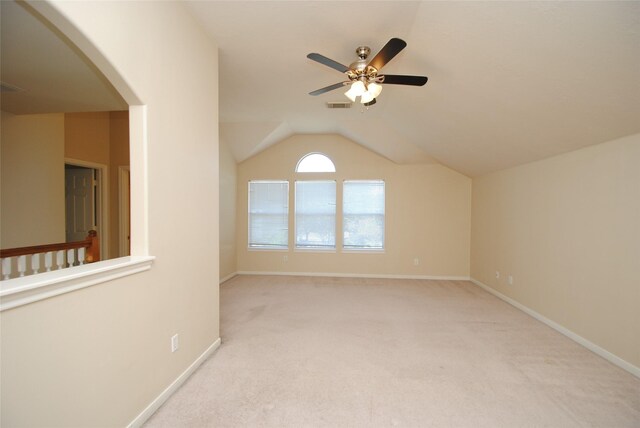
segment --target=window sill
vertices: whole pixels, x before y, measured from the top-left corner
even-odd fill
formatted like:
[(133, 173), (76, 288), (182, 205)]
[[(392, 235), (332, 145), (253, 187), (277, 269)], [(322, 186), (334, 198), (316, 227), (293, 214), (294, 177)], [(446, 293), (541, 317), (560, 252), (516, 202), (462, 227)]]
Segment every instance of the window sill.
[(374, 249), (358, 248), (360, 249), (353, 248), (347, 249), (343, 248), (341, 252), (344, 253), (349, 253), (374, 254), (383, 254), (385, 253), (385, 249)]
[(105, 261), (22, 277), (6, 280), (0, 282), (0, 311), (7, 310), (48, 298), (137, 273), (149, 270), (155, 257), (151, 256), (130, 256)]
[(268, 252), (287, 252), (290, 250), (287, 248), (269, 248), (251, 247), (247, 247), (248, 251)]
[(312, 252), (325, 253), (336, 253), (336, 248), (296, 248), (295, 247), (294, 252), (309, 252), (314, 253)]

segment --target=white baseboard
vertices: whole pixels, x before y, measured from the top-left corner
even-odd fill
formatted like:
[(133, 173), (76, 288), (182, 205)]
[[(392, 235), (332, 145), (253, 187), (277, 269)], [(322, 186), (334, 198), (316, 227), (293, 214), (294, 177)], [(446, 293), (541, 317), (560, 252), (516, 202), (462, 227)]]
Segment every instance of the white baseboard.
[(470, 276), (443, 276), (421, 275), (399, 275), (377, 274), (342, 273), (307, 272), (286, 272), (264, 271), (238, 271), (237, 275), (248, 275), (297, 276), (335, 277), (358, 278), (402, 279), (414, 279), (437, 280), (470, 280)]
[(221, 284), (229, 280), (238, 275), (238, 272), (234, 272), (230, 274), (219, 280), (219, 284)]
[(471, 278), (470, 281), (490, 293), (552, 328), (598, 355), (635, 376), (640, 378), (640, 368), (632, 364), (610, 352), (573, 332), (522, 304), (508, 297), (478, 280)]
[(128, 425), (128, 428), (134, 428), (141, 427), (155, 412), (193, 373), (221, 344), (221, 340), (219, 337), (215, 342), (208, 347), (190, 366), (156, 398)]

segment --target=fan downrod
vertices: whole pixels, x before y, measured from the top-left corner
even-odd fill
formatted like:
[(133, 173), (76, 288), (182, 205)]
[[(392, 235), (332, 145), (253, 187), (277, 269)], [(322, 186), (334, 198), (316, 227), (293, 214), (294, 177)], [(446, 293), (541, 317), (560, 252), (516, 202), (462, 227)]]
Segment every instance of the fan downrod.
[(352, 81), (359, 80), (366, 81), (375, 78), (375, 74), (377, 73), (377, 70), (367, 66), (367, 59), (371, 51), (368, 46), (359, 46), (355, 51), (359, 59), (349, 65), (350, 70), (346, 73)]
[(356, 53), (358, 57), (362, 60), (366, 59), (367, 58), (371, 51), (369, 47), (367, 46), (361, 46), (356, 49)]

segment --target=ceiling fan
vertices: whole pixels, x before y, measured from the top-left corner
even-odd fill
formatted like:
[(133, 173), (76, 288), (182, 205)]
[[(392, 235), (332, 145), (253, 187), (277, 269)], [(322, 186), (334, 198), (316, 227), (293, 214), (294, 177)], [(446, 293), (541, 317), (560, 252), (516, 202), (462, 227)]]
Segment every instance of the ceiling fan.
[(366, 46), (361, 46), (356, 49), (356, 53), (359, 59), (352, 63), (348, 67), (318, 53), (311, 53), (306, 56), (308, 58), (346, 74), (349, 80), (330, 85), (308, 93), (315, 96), (340, 88), (346, 85), (352, 85), (345, 95), (353, 102), (360, 96), (360, 102), (366, 106), (376, 104), (376, 98), (382, 91), (382, 84), (391, 84), (417, 86), (423, 86), (429, 79), (425, 76), (395, 75), (378, 74), (383, 66), (397, 55), (400, 51), (406, 47), (406, 42), (398, 38), (392, 38), (367, 64), (367, 58), (372, 50)]

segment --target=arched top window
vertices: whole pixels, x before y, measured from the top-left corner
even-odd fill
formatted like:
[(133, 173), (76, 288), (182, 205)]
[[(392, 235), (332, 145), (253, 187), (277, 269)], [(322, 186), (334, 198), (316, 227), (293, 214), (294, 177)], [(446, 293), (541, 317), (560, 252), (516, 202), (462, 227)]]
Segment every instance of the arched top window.
[(298, 163), (296, 167), (296, 172), (334, 172), (336, 171), (334, 163), (326, 155), (319, 153), (309, 153), (301, 158)]

